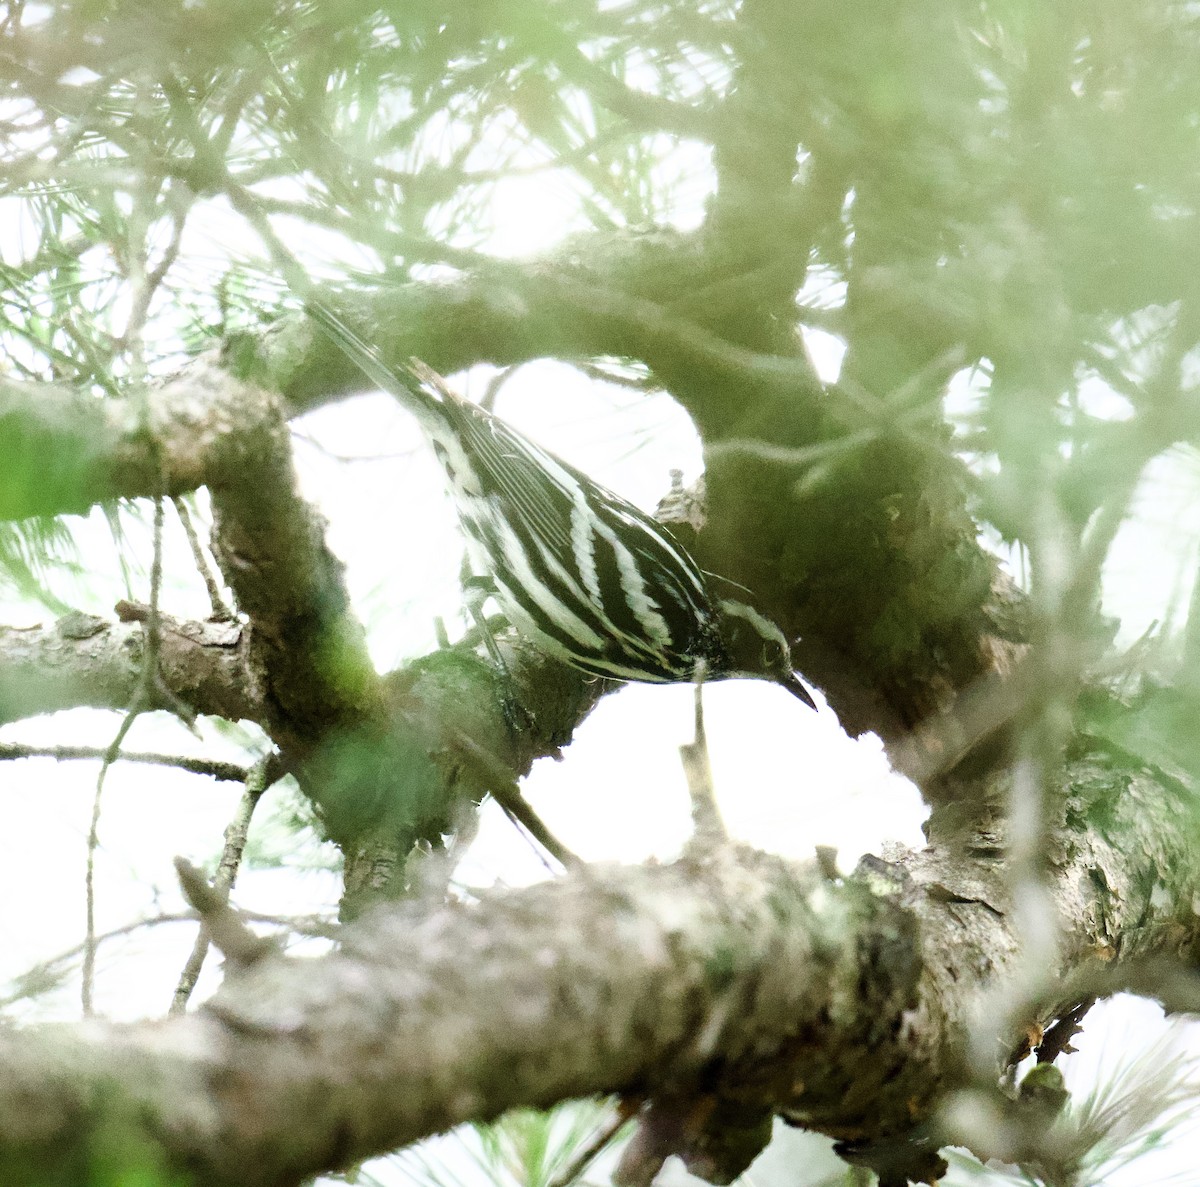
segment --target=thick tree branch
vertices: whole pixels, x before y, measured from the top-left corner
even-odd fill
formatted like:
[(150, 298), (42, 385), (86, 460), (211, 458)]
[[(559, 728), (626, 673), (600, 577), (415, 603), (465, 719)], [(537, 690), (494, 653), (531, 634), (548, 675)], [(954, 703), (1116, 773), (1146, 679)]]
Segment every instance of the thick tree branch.
[[(164, 1166), (189, 1170), (208, 1184), (292, 1183), (323, 1166), (339, 1165), (473, 1117), (493, 1116), (516, 1103), (547, 1104), (564, 1097), (696, 1080), (703, 1068), (740, 1059), (754, 1064), (779, 1043), (778, 1029), (797, 1034), (816, 1023), (826, 984), (853, 976), (854, 955), (813, 934), (843, 921), (845, 904), (823, 916), (807, 901), (817, 884), (779, 864), (752, 860), (695, 868), (605, 871), (485, 900), (478, 908), (413, 906), (380, 912), (353, 933), (339, 954), (319, 961), (267, 960), (249, 969), (200, 1015), (144, 1029), (95, 1027), (6, 1036), (1, 1042), (0, 1166), (32, 1185), (52, 1166), (84, 1165), (87, 1145), (118, 1117), (160, 1148)], [(111, 1087), (104, 1104), (92, 1092), (101, 1074)]]
[[(477, 905), (416, 903), (379, 909), (348, 932), (338, 953), (310, 961), (265, 954), (231, 977), (219, 995), (195, 1016), (138, 1027), (87, 1026), (8, 1033), (0, 1042), (0, 1161), (6, 1178), (34, 1185), (83, 1164), (114, 1124), (129, 1126), (154, 1149), (160, 1165), (209, 1184), (288, 1184), (470, 1119), (487, 1119), (514, 1105), (545, 1106), (569, 1097), (614, 1092), (650, 1098), (674, 1117), (674, 1151), (717, 1178), (739, 1169), (729, 1161), (754, 1152), (720, 1147), (715, 1118), (785, 1116), (843, 1139), (847, 1152), (895, 1177), (898, 1167), (928, 1166), (943, 1135), (932, 1124), (948, 1090), (970, 1082), (966, 1051), (977, 1040), (981, 996), (999, 1001), (1019, 950), (1002, 862), (962, 858), (938, 847), (887, 862), (869, 859), (844, 883), (751, 851), (730, 849), (666, 867), (584, 869), (558, 882), (486, 896)], [(1193, 968), (1198, 939), (1195, 916), (1174, 906), (1192, 901), (1200, 859), (1178, 821), (1187, 806), (1088, 757), (1071, 767), (1052, 875), (1062, 940), (1038, 1001), (1005, 1001), (1044, 1025), (1091, 993), (1145, 983), (1145, 970), (1155, 959)], [(1200, 1001), (1195, 976), (1173, 982), (1172, 1004)], [(996, 1061), (1001, 1066), (1015, 1035), (994, 1034)]]
[[(275, 399), (202, 358), (181, 377), (148, 391), (144, 401), (92, 400), (30, 385), (5, 389), (0, 406), (0, 455), (24, 459), (27, 469), (8, 474), (0, 487), (0, 516), (82, 510), (92, 501), (209, 487), (216, 517), (215, 552), (249, 625), (208, 624), (201, 631), (247, 645), (240, 657), (244, 692), (291, 765), (305, 762), (326, 744), (362, 732), (386, 733), (386, 698), (367, 655), (361, 631), (350, 610), (339, 563), (324, 545), (324, 523), (297, 495), (286, 424)], [(74, 648), (79, 655), (98, 651), (94, 644)], [(44, 469), (54, 476), (48, 484), (39, 479)]]
[(385, 697), (366, 652), (362, 630), (351, 610), (343, 579), (343, 566), (324, 543), (324, 519), (298, 495), (286, 422), (278, 415), (233, 423), (214, 443), (204, 472), (214, 512), (213, 548), (224, 577), (237, 598), (238, 608), (250, 618), (250, 662), (260, 683), (273, 738), (296, 759), (303, 760), (327, 738), (386, 721)]
[(43, 514), (84, 513), (97, 502), (125, 498), (185, 493), (215, 481), (241, 479), (256, 460), (254, 448), (281, 418), (276, 398), (238, 379), (208, 356), (195, 360), (177, 377), (148, 391), (144, 401), (101, 399), (47, 384), (11, 383), (0, 385), (0, 454), (9, 463), (0, 479), (0, 519), (16, 519)]
[[(18, 629), (0, 627), (0, 723), (79, 706), (120, 709), (127, 707), (139, 680), (144, 631), (140, 623), (115, 623), (83, 614), (70, 614), (49, 627)], [(244, 626), (228, 623), (189, 623), (161, 616), (160, 670), (172, 693), (198, 713), (263, 723), (265, 715), (248, 670)], [(158, 708), (173, 708), (166, 701)]]
[[(390, 699), (372, 666), (344, 588), (341, 565), (324, 545), (324, 523), (297, 494), (287, 427), (275, 398), (200, 359), (182, 377), (147, 391), (142, 402), (83, 400), (32, 385), (8, 388), (0, 424), (0, 452), (25, 462), (0, 485), (0, 515), (83, 509), (89, 500), (209, 487), (215, 515), (214, 551), (248, 623), (164, 624), (161, 668), (166, 686), (199, 711), (218, 712), (232, 720), (249, 716), (264, 726), (305, 789), (321, 805), (336, 805), (331, 822), (344, 825), (343, 841), (382, 822), (360, 806), (387, 803), (399, 770), (421, 769), (424, 784), (440, 787), (425, 749), (392, 726)], [(53, 632), (5, 632), (0, 684), (0, 710), (10, 718), (81, 703), (122, 707), (137, 681), (137, 667), (123, 647), (130, 633), (86, 616), (71, 616)], [(406, 805), (385, 829), (401, 858), (415, 837), (438, 829), (446, 809)], [(138, 607), (125, 605), (126, 619), (144, 618)], [(47, 485), (38, 480), (42, 467), (57, 478)]]
[[(340, 564), (323, 543), (324, 523), (296, 494), (287, 430), (275, 398), (205, 358), (194, 361), (182, 375), (147, 392), (143, 418), (126, 401), (94, 399), (44, 384), (10, 384), (0, 389), (0, 455), (20, 461), (0, 475), (0, 518), (85, 511), (97, 501), (154, 495), (164, 482), (169, 493), (209, 486), (216, 515), (215, 548), (226, 578), (250, 620), (249, 628), (219, 623), (168, 623), (165, 649), (182, 640), (250, 650), (237, 656), (244, 691), (235, 707), (231, 688), (193, 689), (206, 674), (181, 670), (167, 683), (200, 711), (248, 717), (268, 726), (282, 744), (302, 757), (320, 746), (325, 737), (369, 723), (386, 729), (389, 710), (363, 648), (361, 629), (350, 614)], [(130, 633), (86, 616), (71, 616), (59, 629), (70, 648), (55, 634), (9, 630), (4, 640), (13, 686), (19, 683), (34, 712), (82, 704), (121, 706), (128, 698), (128, 671), (116, 662)], [(531, 735), (550, 748), (565, 741), (562, 680), (552, 679), (543, 698), (531, 687), (555, 670), (522, 648), (508, 656), (520, 686), (550, 723)], [(101, 657), (108, 666), (81, 692), (66, 689), (69, 672), (42, 662), (56, 652)], [(401, 684), (430, 683), (430, 673), (424, 669)], [(489, 729), (492, 749), (499, 734)]]
[[(548, 355), (567, 358), (615, 355), (643, 359), (667, 379), (679, 372), (699, 370), (729, 383), (753, 381), (790, 396), (811, 425), (825, 394), (806, 359), (769, 353), (725, 338), (715, 324), (725, 313), (724, 301), (706, 308), (701, 298), (706, 291), (728, 295), (729, 272), (746, 273), (746, 263), (710, 258), (702, 236), (663, 233), (593, 235), (533, 264), (496, 261), (448, 282), (401, 282), (358, 297), (358, 308), (342, 306), (354, 324), (389, 360), (418, 355), (444, 374), (482, 362), (506, 365)], [(301, 323), (281, 325), (265, 342), (269, 370), (294, 409), (303, 411), (362, 387), (361, 373), (322, 337), (314, 340)], [(711, 419), (717, 424), (730, 410), (719, 402), (699, 403), (700, 389), (688, 408), (703, 426)], [(827, 398), (851, 424), (861, 425), (863, 416), (853, 403), (834, 393)], [(676, 298), (686, 303), (686, 315), (672, 308)]]
[[(95, 503), (120, 497), (152, 496), (161, 492), (164, 478), (171, 494), (195, 488), (199, 484), (192, 444), (176, 439), (173, 444), (184, 447), (177, 455), (164, 440), (164, 475), (159, 474), (153, 452), (145, 448), (146, 426), (140, 423), (135, 403), (101, 399), (48, 384), (0, 384), (0, 453), (6, 460), (5, 472), (0, 477), (0, 519), (18, 519), (30, 516), (86, 512)], [(195, 368), (162, 390), (158, 403), (183, 411), (205, 406), (233, 411), (233, 398), (240, 387), (222, 370)]]

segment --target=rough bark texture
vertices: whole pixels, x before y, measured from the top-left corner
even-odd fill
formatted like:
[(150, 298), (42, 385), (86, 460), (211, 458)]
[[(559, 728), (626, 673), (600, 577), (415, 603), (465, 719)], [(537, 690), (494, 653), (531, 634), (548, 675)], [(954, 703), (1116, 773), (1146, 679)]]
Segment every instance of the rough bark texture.
[[(229, 976), (222, 991), (194, 1016), (119, 1028), (97, 1023), (8, 1034), (0, 1045), (0, 1164), (6, 1179), (31, 1184), (84, 1180), (117, 1129), (144, 1151), (148, 1164), (205, 1184), (291, 1184), (470, 1119), (488, 1119), (515, 1105), (545, 1106), (568, 1097), (607, 1093), (650, 1099), (674, 1114), (669, 1149), (721, 1182), (761, 1148), (764, 1124), (774, 1112), (841, 1139), (847, 1154), (891, 1176), (928, 1174), (937, 1144), (956, 1136), (938, 1131), (936, 1108), (953, 1086), (970, 1083), (965, 1054), (973, 1033), (1006, 1039), (978, 1004), (1011, 980), (1022, 942), (1013, 925), (1005, 865), (993, 833), (974, 838), (974, 863), (942, 847), (866, 860), (854, 876), (839, 882), (753, 851), (729, 849), (646, 868), (595, 867), (527, 890), (491, 893), (476, 904), (415, 903), (380, 907), (346, 932), (338, 952), (308, 961), (271, 955)], [(1070, 765), (1050, 883), (1063, 926), (1057, 967), (1044, 970), (1049, 991), (1028, 1003), (1027, 1022), (1045, 1024), (1094, 991), (1144, 985), (1149, 967), (1192, 967), (1200, 933), (1192, 910), (1200, 860), (1179, 824), (1187, 806), (1089, 754)], [(1200, 1005), (1194, 982), (1180, 981), (1172, 1005)], [(732, 1119), (761, 1140), (730, 1147)]]
[[(85, 614), (70, 614), (50, 626), (21, 629), (0, 628), (0, 722), (81, 706), (122, 709), (130, 703), (140, 677), (144, 630), (139, 623), (114, 623)], [(244, 628), (234, 623), (184, 623), (163, 615), (160, 658), (165, 683), (178, 698), (197, 713), (262, 722), (265, 717), (247, 666)]]

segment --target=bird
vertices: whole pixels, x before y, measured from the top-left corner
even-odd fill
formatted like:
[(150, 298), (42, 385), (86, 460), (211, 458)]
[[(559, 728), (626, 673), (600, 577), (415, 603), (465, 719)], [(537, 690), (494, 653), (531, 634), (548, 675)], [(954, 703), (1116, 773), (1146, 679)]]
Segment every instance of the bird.
[(323, 302), (309, 301), (307, 313), (371, 382), (394, 397), (415, 416), (441, 466), (465, 536), (470, 567), (483, 578), (508, 622), (541, 651), (591, 675), (623, 681), (681, 683), (744, 677), (771, 679), (815, 710), (815, 702), (793, 670), (789, 642), (775, 623), (746, 602), (713, 596), (707, 575), (668, 530), (645, 512), (544, 448), (489, 411), (453, 391), (442, 377), (416, 357), (392, 366)]

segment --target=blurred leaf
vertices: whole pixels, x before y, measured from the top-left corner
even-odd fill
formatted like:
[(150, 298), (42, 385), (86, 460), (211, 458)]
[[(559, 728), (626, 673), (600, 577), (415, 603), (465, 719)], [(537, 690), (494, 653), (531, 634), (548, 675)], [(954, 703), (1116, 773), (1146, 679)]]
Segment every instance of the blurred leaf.
[(54, 590), (55, 578), (65, 572), (76, 578), (83, 572), (74, 536), (60, 519), (36, 518), (15, 523), (0, 521), (0, 593), (11, 592), (22, 598), (37, 602), (56, 614), (64, 614), (70, 607)]

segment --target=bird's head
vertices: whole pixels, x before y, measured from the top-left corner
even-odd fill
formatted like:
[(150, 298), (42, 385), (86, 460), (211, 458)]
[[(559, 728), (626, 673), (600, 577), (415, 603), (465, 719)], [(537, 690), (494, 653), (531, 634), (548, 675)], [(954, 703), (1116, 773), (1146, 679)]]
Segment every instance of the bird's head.
[(725, 656), (724, 676), (770, 679), (784, 687), (815, 710), (816, 704), (795, 674), (788, 640), (776, 624), (746, 603), (723, 598), (719, 603), (721, 641)]

